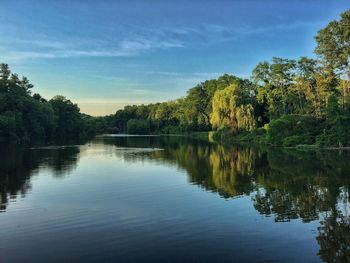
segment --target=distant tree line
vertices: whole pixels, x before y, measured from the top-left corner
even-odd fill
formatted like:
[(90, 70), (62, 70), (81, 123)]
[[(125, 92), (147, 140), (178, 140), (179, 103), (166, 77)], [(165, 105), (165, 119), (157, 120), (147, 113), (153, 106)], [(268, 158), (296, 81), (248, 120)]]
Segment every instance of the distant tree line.
[(113, 122), (113, 118), (108, 116), (99, 118), (92, 117), (81, 113), (79, 107), (68, 99), (62, 96), (55, 96), (49, 101), (43, 98), (38, 94), (32, 92), (33, 86), (26, 77), (19, 78), (17, 74), (11, 72), (7, 64), (0, 64), (0, 140), (12, 140), (20, 142), (51, 141), (62, 141), (79, 139), (97, 134), (97, 133), (107, 131)]
[(29, 141), (38, 138), (52, 139), (57, 138), (73, 138), (103, 133), (118, 133), (145, 134), (163, 133), (168, 134), (215, 130), (214, 137), (221, 138), (225, 135), (248, 141), (254, 141), (286, 146), (307, 145), (336, 146), (350, 146), (350, 68), (349, 64), (350, 48), (350, 10), (342, 13), (339, 20), (330, 22), (326, 27), (320, 30), (315, 38), (317, 43), (315, 51), (317, 58), (302, 57), (297, 60), (273, 57), (271, 61), (260, 62), (254, 69), (249, 80), (226, 74), (217, 79), (207, 80), (188, 90), (187, 95), (179, 99), (166, 102), (143, 105), (126, 106), (113, 115), (102, 117), (93, 117), (80, 113), (78, 106), (62, 96), (57, 96), (48, 101), (44, 99), (38, 94), (32, 94), (33, 85), (24, 77), (20, 79), (17, 74), (12, 74), (6, 64), (1, 64), (0, 73), (0, 138), (11, 138)]

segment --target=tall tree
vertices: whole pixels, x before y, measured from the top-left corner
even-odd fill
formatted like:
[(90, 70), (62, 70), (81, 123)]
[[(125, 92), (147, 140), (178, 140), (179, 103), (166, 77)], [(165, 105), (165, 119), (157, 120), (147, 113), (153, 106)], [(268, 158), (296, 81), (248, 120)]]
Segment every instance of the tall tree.
[[(331, 21), (327, 26), (319, 31), (316, 37), (317, 46), (315, 52), (322, 57), (326, 67), (334, 70), (341, 75), (347, 74), (348, 80), (350, 79), (350, 67), (349, 63), (350, 55), (350, 10), (348, 10), (341, 14), (339, 21), (335, 20)], [(345, 100), (350, 92), (350, 82), (346, 87), (344, 84), (342, 91), (343, 104), (343, 108), (345, 108)]]

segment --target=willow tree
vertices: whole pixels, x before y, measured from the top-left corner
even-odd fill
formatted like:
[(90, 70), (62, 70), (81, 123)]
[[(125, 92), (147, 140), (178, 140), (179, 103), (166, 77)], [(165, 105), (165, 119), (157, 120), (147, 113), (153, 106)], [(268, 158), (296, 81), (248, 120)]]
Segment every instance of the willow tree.
[(241, 130), (252, 131), (256, 126), (256, 122), (254, 116), (254, 108), (252, 100), (252, 94), (251, 85), (248, 83), (240, 84), (236, 83), (229, 86), (222, 90), (218, 90), (214, 95), (212, 103), (212, 107), (213, 109), (211, 117), (211, 123), (214, 129), (221, 129), (228, 128), (235, 132)]

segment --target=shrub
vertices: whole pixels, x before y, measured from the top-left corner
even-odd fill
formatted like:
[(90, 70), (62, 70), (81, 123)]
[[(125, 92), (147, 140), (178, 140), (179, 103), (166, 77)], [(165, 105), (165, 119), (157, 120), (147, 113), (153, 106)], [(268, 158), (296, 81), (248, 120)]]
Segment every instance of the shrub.
[[(320, 133), (322, 122), (319, 120), (311, 116), (297, 115), (285, 115), (278, 119), (272, 120), (267, 127), (267, 138), (268, 142), (274, 145), (292, 145), (294, 146), (298, 144), (314, 144), (316, 136)], [(292, 137), (288, 139), (288, 137)]]

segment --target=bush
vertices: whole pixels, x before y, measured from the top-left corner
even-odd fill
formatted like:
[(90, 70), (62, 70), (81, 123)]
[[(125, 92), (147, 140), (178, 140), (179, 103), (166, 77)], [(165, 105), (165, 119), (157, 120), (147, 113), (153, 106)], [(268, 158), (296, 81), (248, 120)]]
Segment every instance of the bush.
[(274, 145), (294, 146), (298, 144), (311, 144), (315, 143), (315, 139), (318, 134), (320, 134), (322, 123), (317, 119), (311, 116), (297, 115), (285, 115), (278, 119), (271, 121), (267, 127), (267, 138), (268, 142)]

